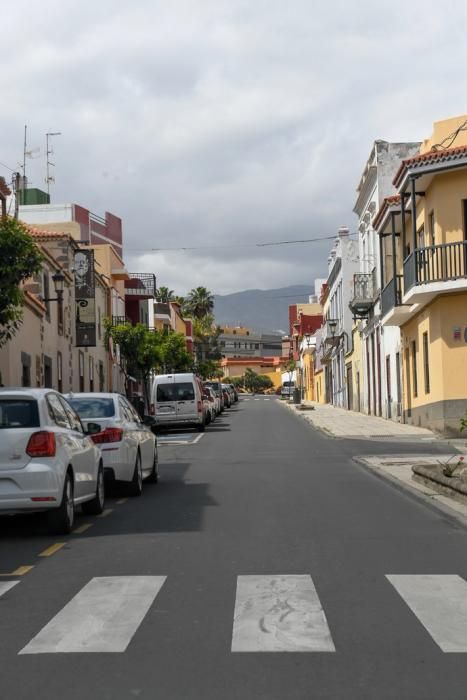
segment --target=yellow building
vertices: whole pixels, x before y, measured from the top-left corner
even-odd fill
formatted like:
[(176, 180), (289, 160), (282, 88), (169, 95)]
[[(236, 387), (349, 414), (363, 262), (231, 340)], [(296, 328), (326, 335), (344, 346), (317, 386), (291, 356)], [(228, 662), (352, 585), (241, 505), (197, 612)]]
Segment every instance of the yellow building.
[(467, 115), (434, 124), (433, 136), (423, 142), (419, 154), (402, 162), (393, 182), (400, 194), (385, 200), (374, 221), (374, 227), (380, 235), (383, 325), (398, 325), (401, 331), (402, 369), (402, 413), (404, 421), (431, 428), (449, 435), (458, 435), (460, 420), (467, 407)]

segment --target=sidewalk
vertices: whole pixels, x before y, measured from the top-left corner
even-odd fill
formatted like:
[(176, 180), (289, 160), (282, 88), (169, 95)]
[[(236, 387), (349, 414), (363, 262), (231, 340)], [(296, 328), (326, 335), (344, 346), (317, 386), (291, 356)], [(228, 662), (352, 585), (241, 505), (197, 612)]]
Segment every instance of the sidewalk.
[[(312, 402), (304, 402), (305, 410), (294, 404), (285, 403), (288, 408), (318, 429), (334, 437), (350, 439), (387, 439), (401, 443), (418, 441), (422, 444), (436, 442), (451, 446), (459, 453), (467, 454), (467, 436), (463, 439), (445, 439), (429, 430), (339, 408), (326, 404), (319, 404)], [(388, 480), (400, 488), (408, 490), (429, 501), (445, 512), (454, 513), (467, 525), (467, 496), (459, 493), (454, 489), (444, 488), (431, 480), (414, 474), (413, 468), (426, 467), (450, 461), (453, 456), (452, 452), (445, 454), (420, 454), (362, 455), (353, 458), (356, 462), (379, 476)]]
[(297, 414), (301, 416), (315, 427), (335, 437), (346, 438), (394, 438), (399, 439), (403, 438), (418, 439), (426, 441), (434, 441), (440, 439), (436, 434), (427, 429), (399, 423), (379, 417), (365, 415), (357, 412), (335, 407), (329, 404), (321, 404), (304, 400), (304, 406), (315, 408), (312, 410), (300, 410), (297, 405), (287, 403), (286, 405)]

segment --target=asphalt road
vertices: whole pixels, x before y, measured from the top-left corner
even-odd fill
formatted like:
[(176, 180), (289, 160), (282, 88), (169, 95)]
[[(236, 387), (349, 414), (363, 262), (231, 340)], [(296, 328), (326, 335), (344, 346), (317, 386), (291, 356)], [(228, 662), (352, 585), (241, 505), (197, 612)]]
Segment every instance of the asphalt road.
[[(194, 444), (161, 444), (161, 482), (146, 486), (141, 499), (110, 498), (104, 518), (79, 517), (76, 526), (81, 531), (59, 541), (49, 536), (40, 518), (0, 519), (0, 699), (5, 700), (39, 698), (205, 700), (307, 700), (324, 697), (334, 700), (464, 700), (467, 696), (467, 618), (464, 614), (467, 597), (467, 532), (460, 523), (369, 473), (352, 461), (352, 455), (400, 452), (402, 446), (385, 442), (341, 441), (319, 434), (275, 399), (240, 402)], [(421, 447), (404, 443), (403, 451), (419, 451)], [(7, 590), (6, 582), (19, 582)]]

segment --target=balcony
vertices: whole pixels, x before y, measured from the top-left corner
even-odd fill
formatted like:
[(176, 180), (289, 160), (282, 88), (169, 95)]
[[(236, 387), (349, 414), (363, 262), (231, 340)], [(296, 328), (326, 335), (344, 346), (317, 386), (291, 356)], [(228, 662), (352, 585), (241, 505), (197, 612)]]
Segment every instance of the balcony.
[(327, 319), (323, 326), (323, 339), (324, 343), (328, 346), (336, 346), (340, 344), (341, 335), (339, 332), (340, 321), (337, 319)]
[(416, 303), (424, 305), (439, 294), (467, 290), (467, 241), (458, 241), (459, 242), (424, 247), (416, 250), (409, 255), (404, 262), (404, 290), (403, 303), (412, 304)]
[(154, 298), (156, 293), (156, 279), (155, 275), (148, 273), (130, 273), (129, 278), (125, 282), (125, 295), (135, 299), (142, 300), (152, 298)]
[(349, 307), (353, 314), (354, 318), (367, 318), (371, 309), (373, 308), (375, 302), (377, 291), (376, 277), (375, 270), (371, 273), (355, 273), (353, 279), (353, 296), (349, 303)]
[(131, 325), (131, 321), (128, 317), (124, 316), (112, 316), (112, 326), (127, 325)]

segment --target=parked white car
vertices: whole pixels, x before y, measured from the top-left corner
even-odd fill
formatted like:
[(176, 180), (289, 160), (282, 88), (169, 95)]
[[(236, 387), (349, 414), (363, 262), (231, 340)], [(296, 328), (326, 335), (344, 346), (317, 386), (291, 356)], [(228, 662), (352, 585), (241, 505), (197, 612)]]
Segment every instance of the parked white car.
[(80, 393), (70, 394), (65, 397), (78, 414), (85, 428), (92, 429), (92, 440), (100, 448), (106, 478), (125, 485), (127, 493), (133, 496), (139, 496), (142, 491), (144, 478), (155, 483), (159, 479), (157, 440), (149, 426), (144, 424), (135, 409), (124, 396), (116, 393), (99, 393)]
[(84, 429), (77, 414), (60, 394), (50, 389), (16, 388), (0, 388), (0, 514), (11, 514), (23, 512), (48, 511), (49, 525), (52, 532), (60, 534), (69, 533), (73, 527), (75, 506), (81, 503), (84, 513), (100, 514), (104, 507), (104, 476), (102, 458), (99, 450)]

